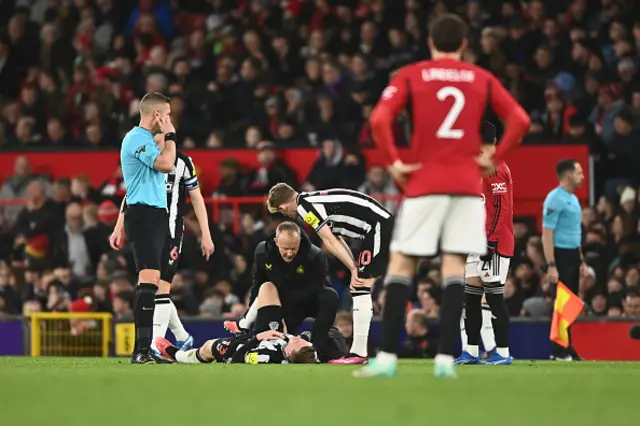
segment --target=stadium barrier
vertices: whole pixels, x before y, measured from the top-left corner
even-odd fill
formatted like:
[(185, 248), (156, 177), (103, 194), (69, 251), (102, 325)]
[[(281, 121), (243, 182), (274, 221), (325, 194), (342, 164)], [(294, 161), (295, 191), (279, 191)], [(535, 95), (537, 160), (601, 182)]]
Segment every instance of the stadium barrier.
[(43, 312), (30, 314), (30, 352), (32, 356), (108, 356), (110, 352), (110, 347), (112, 331), (112, 315), (108, 313), (88, 313)]
[[(132, 352), (134, 341), (134, 328), (132, 323), (112, 321), (110, 314), (76, 314), (36, 314), (30, 318), (17, 316), (0, 318), (0, 356), (4, 355), (105, 356), (109, 355), (126, 356)], [(629, 338), (629, 328), (638, 322), (627, 319), (595, 319), (580, 319), (572, 328), (574, 344), (579, 353), (587, 360), (597, 360), (640, 361), (640, 341)], [(546, 319), (513, 318), (510, 330), (511, 352), (515, 358), (520, 360), (537, 359), (548, 359), (552, 349), (549, 339), (550, 320)], [(223, 326), (223, 319), (185, 317), (183, 321), (185, 326), (194, 337), (197, 345), (201, 344), (210, 338), (228, 335)], [(75, 336), (71, 331), (71, 320), (95, 321), (100, 324)], [(377, 347), (381, 334), (381, 322), (377, 319), (372, 323), (371, 338), (372, 346)], [(436, 321), (431, 321), (429, 325), (430, 330), (438, 333)], [(309, 328), (312, 322), (306, 321), (302, 328)]]
[[(514, 207), (516, 216), (533, 216), (539, 219), (542, 212), (541, 205), (549, 190), (557, 186), (555, 167), (558, 160), (565, 158), (573, 158), (580, 162), (585, 170), (585, 183), (575, 192), (583, 204), (593, 203), (593, 165), (586, 145), (562, 145), (560, 140), (555, 145), (546, 140), (544, 145), (526, 144), (520, 146), (509, 153), (506, 160), (513, 174), (514, 188)], [(91, 151), (53, 151), (6, 151), (0, 157), (0, 182), (13, 173), (15, 160), (20, 156), (28, 157), (34, 172), (55, 178), (62, 177), (71, 177), (81, 174), (87, 175), (95, 187), (100, 187), (107, 177), (112, 176), (117, 167), (119, 159), (119, 150)], [(219, 187), (221, 176), (219, 164), (227, 158), (235, 158), (243, 170), (254, 169), (259, 166), (256, 150), (248, 149), (230, 150), (222, 149), (191, 149), (184, 152), (192, 157), (198, 169), (198, 178), (204, 195), (212, 194)], [(279, 150), (279, 156), (295, 173), (299, 182), (304, 182), (318, 157), (320, 150), (313, 148)], [(377, 149), (362, 149), (367, 166), (388, 164), (388, 160), (383, 152)], [(402, 158), (408, 159), (412, 157), (411, 148), (399, 148), (399, 153)]]

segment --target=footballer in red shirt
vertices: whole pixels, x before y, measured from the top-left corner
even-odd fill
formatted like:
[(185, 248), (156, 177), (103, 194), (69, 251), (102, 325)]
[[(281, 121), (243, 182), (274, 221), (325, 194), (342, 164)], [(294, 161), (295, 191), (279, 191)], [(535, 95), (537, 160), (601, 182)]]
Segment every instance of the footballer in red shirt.
[[(466, 258), (470, 254), (484, 255), (486, 251), (485, 210), (480, 195), (482, 174), (494, 171), (494, 164), (499, 164), (507, 150), (518, 143), (527, 132), (531, 119), (496, 78), (486, 70), (460, 60), (467, 45), (467, 25), (456, 15), (445, 14), (437, 18), (430, 27), (429, 42), (432, 60), (411, 64), (399, 70), (383, 93), (370, 118), (371, 129), (375, 142), (390, 157), (390, 173), (404, 188), (406, 197), (396, 218), (394, 233), (390, 247), (391, 255), (385, 282), (387, 288), (381, 351), (376, 359), (363, 369), (355, 373), (358, 377), (394, 376), (397, 365), (397, 339), (402, 329), (404, 308), (416, 266), (416, 258), (441, 254), (443, 301), (440, 324), (440, 348), (435, 360), (435, 376), (440, 377), (454, 377), (453, 358), (463, 308)], [(505, 124), (506, 130), (495, 153), (481, 152), (481, 127), (486, 110), (492, 110)], [(413, 126), (407, 163), (400, 158), (393, 139), (392, 126), (397, 116), (405, 110)]]
[[(510, 170), (505, 162), (497, 164), (494, 172), (484, 178), (482, 182), (482, 195), (486, 210), (487, 253), (483, 255), (468, 255), (466, 266), (465, 304), (464, 327), (466, 334), (463, 343), (465, 347), (463, 353), (456, 359), (455, 364), (479, 364), (479, 342), (482, 330), (492, 323), (495, 337), (495, 351), (490, 354), (486, 362), (493, 365), (509, 365), (513, 362), (509, 352), (508, 334), (509, 315), (504, 299), (504, 286), (507, 276), (510, 260), (514, 252), (513, 215), (513, 184)], [(486, 121), (482, 126), (483, 140), (482, 152), (491, 152), (496, 150), (495, 127)], [(483, 314), (482, 301), (484, 295), (491, 314), (488, 319)], [(484, 343), (487, 350), (494, 349)]]

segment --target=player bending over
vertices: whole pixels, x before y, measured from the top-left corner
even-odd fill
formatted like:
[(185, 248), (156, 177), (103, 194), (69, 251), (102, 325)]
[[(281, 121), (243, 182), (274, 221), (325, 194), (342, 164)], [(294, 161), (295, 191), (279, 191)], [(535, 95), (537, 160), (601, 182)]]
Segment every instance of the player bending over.
[[(187, 206), (186, 199), (188, 194), (191, 200), (201, 231), (201, 245), (202, 253), (208, 260), (214, 249), (209, 228), (206, 206), (199, 186), (194, 164), (191, 158), (178, 150), (173, 169), (165, 175), (167, 197), (169, 234), (162, 251), (162, 266), (159, 286), (155, 298), (155, 306), (153, 322), (152, 342), (158, 337), (165, 337), (168, 327), (176, 338), (178, 346), (182, 349), (190, 349), (193, 345), (193, 338), (185, 329), (178, 315), (177, 310), (170, 298), (170, 284), (177, 270), (179, 259), (181, 253), (184, 228), (184, 216)], [(119, 217), (110, 239), (112, 248), (116, 250), (121, 246), (123, 236), (124, 214), (126, 207), (126, 196), (122, 204)], [(164, 149), (164, 140), (162, 135), (156, 135), (154, 139), (159, 148)], [(159, 353), (152, 343), (152, 352), (158, 357)]]
[(229, 363), (262, 364), (317, 363), (317, 354), (311, 343), (299, 336), (295, 336), (285, 333), (281, 305), (276, 286), (272, 283), (264, 283), (260, 288), (257, 299), (258, 313), (256, 324), (256, 334), (213, 339), (206, 342), (199, 348), (185, 351), (180, 350), (163, 337), (157, 337), (154, 342), (162, 356), (176, 362), (193, 364), (218, 362)]
[[(512, 179), (510, 170), (506, 163), (500, 162), (495, 171), (483, 179), (483, 196), (487, 217), (486, 225), (487, 245), (486, 255), (470, 255), (466, 261), (465, 310), (464, 320), (467, 339), (465, 349), (460, 357), (456, 359), (455, 364), (479, 364), (479, 341), (483, 324), (482, 300), (484, 295), (491, 312), (489, 316), (495, 332), (496, 351), (487, 359), (486, 363), (496, 365), (512, 365), (512, 358), (509, 353), (508, 333), (509, 325), (509, 314), (504, 299), (504, 287), (509, 268), (510, 259), (514, 252)], [(483, 143), (482, 153), (492, 153), (496, 150), (495, 126), (485, 121), (482, 128)]]
[[(404, 314), (418, 258), (440, 254), (443, 296), (440, 320), (440, 344), (434, 365), (436, 377), (455, 377), (453, 354), (459, 334), (459, 324), (463, 309), (466, 259), (469, 254), (484, 255), (487, 250), (485, 210), (480, 196), (482, 173), (493, 171), (510, 146), (517, 144), (528, 131), (530, 120), (526, 113), (497, 79), (490, 72), (461, 60), (461, 55), (467, 46), (467, 26), (457, 15), (445, 14), (435, 20), (429, 30), (429, 46), (433, 59), (409, 65), (399, 70), (383, 93), (370, 118), (374, 140), (392, 161), (390, 172), (399, 183), (405, 186), (405, 198), (397, 216), (391, 247), (391, 256), (385, 281), (386, 295), (381, 351), (373, 362), (354, 374), (360, 377), (393, 376), (397, 368), (397, 345), (404, 323)], [(482, 144), (481, 129), (484, 115), (488, 107), (505, 122), (506, 131), (493, 158), (490, 152), (480, 153)], [(394, 142), (392, 129), (397, 116), (405, 110), (413, 124), (410, 158), (413, 164), (403, 163)]]
[[(279, 212), (294, 218), (298, 216), (316, 232), (322, 240), (325, 247), (351, 271), (350, 289), (353, 300), (353, 342), (349, 356), (333, 361), (334, 364), (353, 364), (366, 362), (369, 330), (373, 312), (371, 289), (376, 279), (384, 274), (389, 254), (388, 250), (393, 228), (393, 216), (378, 201), (362, 193), (346, 189), (331, 189), (299, 193), (287, 184), (279, 183), (271, 188), (268, 195), (267, 207), (271, 213)], [(343, 237), (361, 241), (359, 253), (356, 261)]]

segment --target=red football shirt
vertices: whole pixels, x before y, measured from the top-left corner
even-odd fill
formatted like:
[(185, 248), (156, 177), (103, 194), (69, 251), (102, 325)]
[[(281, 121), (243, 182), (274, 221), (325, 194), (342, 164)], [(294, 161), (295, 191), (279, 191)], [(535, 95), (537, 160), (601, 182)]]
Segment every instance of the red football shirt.
[(474, 65), (448, 58), (426, 61), (409, 65), (399, 70), (383, 93), (371, 117), (371, 126), (375, 141), (389, 156), (392, 162), (400, 159), (394, 143), (391, 128), (396, 116), (406, 109), (413, 125), (409, 158), (405, 158), (405, 163), (421, 163), (422, 167), (409, 177), (405, 189), (405, 196), (412, 197), (434, 194), (475, 195), (481, 193), (482, 171), (476, 162), (481, 146), (481, 125), (486, 109), (491, 108), (508, 126), (495, 157), (495, 163), (499, 162), (507, 149), (521, 140), (529, 126), (529, 119), (526, 113), (495, 77), (487, 71)]
[(512, 257), (514, 252), (513, 211), (513, 184), (510, 170), (506, 163), (502, 162), (497, 167), (494, 173), (483, 179), (483, 195), (485, 203), (487, 220), (486, 224), (487, 240), (491, 242), (497, 242), (497, 253), (504, 257)]

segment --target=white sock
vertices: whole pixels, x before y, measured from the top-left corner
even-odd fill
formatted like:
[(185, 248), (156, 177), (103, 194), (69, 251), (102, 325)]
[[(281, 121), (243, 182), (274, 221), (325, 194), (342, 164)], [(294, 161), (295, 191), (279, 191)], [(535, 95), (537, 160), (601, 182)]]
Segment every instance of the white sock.
[(353, 341), (351, 349), (351, 352), (363, 357), (368, 357), (368, 341), (370, 325), (373, 315), (373, 304), (370, 292), (365, 294), (358, 294), (353, 296)]
[(383, 364), (393, 364), (397, 363), (397, 355), (393, 353), (389, 353), (381, 351), (377, 353), (376, 359), (377, 361)]
[(249, 308), (245, 314), (243, 318), (238, 321), (238, 325), (243, 329), (249, 329), (254, 323), (257, 317), (258, 308), (257, 303), (257, 297)]
[(189, 333), (185, 329), (180, 319), (176, 307), (171, 300), (170, 307), (171, 308), (169, 322), (168, 324), (169, 328), (175, 336), (176, 340), (181, 341), (185, 341), (189, 337)]
[(460, 327), (461, 340), (462, 346), (462, 350), (466, 352), (467, 342), (467, 337), (465, 325), (465, 313), (463, 309), (463, 315), (461, 316)]
[(499, 355), (503, 357), (508, 357), (510, 356), (509, 352), (509, 348), (502, 348), (498, 347), (496, 350)]
[(452, 365), (454, 361), (454, 359), (452, 355), (437, 354), (434, 360), (435, 364), (448, 364)]
[(495, 336), (493, 328), (491, 311), (483, 307), (482, 312), (482, 325), (480, 333), (482, 342), (484, 347), (487, 352), (492, 350), (496, 348)]
[(153, 320), (153, 331), (152, 342), (158, 337), (165, 337), (171, 313), (171, 302), (168, 294), (155, 295), (155, 306)]
[(472, 356), (477, 357), (479, 356), (479, 349), (478, 345), (467, 345), (466, 347), (466, 351)]
[(180, 363), (197, 364), (201, 363), (201, 361), (197, 358), (196, 354), (198, 350), (199, 349), (191, 349), (187, 351), (178, 351), (175, 356), (176, 361)]

